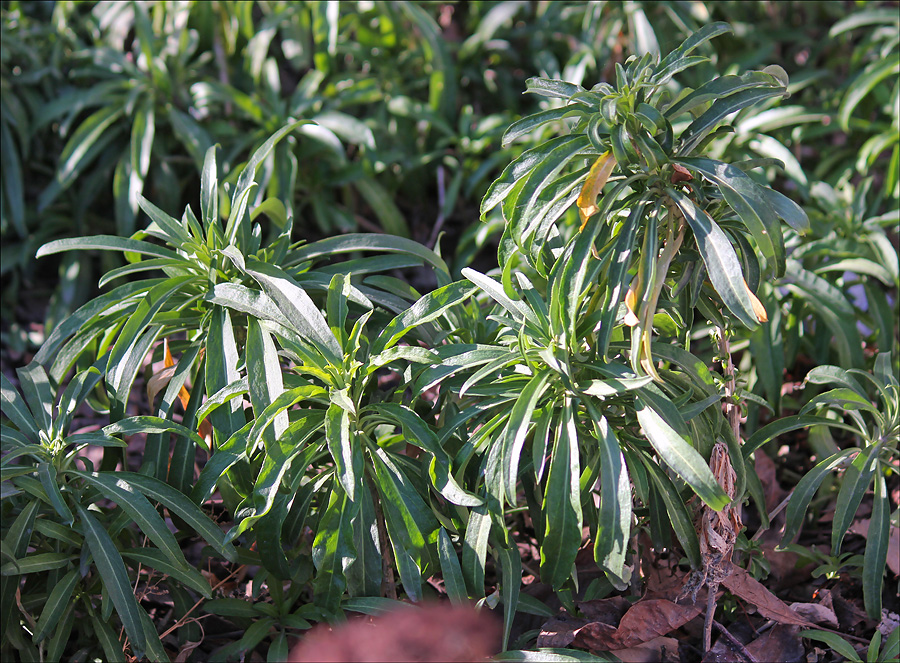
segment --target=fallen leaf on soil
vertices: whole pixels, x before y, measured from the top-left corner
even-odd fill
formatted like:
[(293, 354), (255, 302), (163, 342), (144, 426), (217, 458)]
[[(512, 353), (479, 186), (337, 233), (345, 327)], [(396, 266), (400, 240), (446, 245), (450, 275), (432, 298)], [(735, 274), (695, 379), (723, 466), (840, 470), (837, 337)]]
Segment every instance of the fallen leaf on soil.
[(836, 629), (839, 625), (837, 617), (833, 609), (821, 604), (811, 603), (792, 603), (790, 607), (792, 611), (804, 618), (816, 624), (823, 624)]
[(543, 624), (536, 645), (539, 648), (565, 648), (575, 640), (575, 631), (589, 623), (586, 620), (574, 618), (565, 613), (559, 615), (552, 618)]
[(811, 628), (812, 623), (793, 612), (790, 608), (744, 570), (738, 567), (733, 567), (732, 574), (723, 580), (721, 584), (733, 594), (754, 606), (763, 617), (774, 620), (782, 624), (792, 624)]
[(831, 595), (835, 612), (839, 619), (841, 630), (851, 631), (860, 624), (868, 624), (870, 620), (861, 606), (861, 601), (854, 599), (846, 599), (841, 595), (839, 586), (831, 590), (820, 590), (819, 594), (829, 591)]
[(806, 652), (799, 634), (799, 628), (795, 626), (777, 624), (749, 644), (745, 649), (758, 661), (778, 661), (784, 663), (800, 663), (806, 660)]
[(668, 637), (657, 637), (636, 647), (612, 651), (611, 653), (624, 663), (678, 663), (680, 659), (678, 651), (679, 643), (677, 639)]
[[(895, 576), (900, 576), (900, 529), (891, 526), (888, 541), (887, 564), (890, 569)], [(855, 521), (849, 530), (852, 533), (860, 535), (867, 539), (869, 527), (871, 520), (869, 519)]]
[(601, 622), (613, 626), (617, 625), (628, 610), (633, 605), (626, 598), (619, 596), (608, 598), (585, 601), (577, 603), (577, 607), (584, 615), (586, 620), (597, 622)]
[(692, 605), (687, 603), (678, 604), (668, 599), (651, 599), (639, 601), (629, 608), (616, 627), (600, 622), (592, 622), (575, 630), (573, 643), (577, 646), (597, 651), (612, 651), (636, 647), (656, 638), (663, 636), (680, 627), (700, 614), (705, 598)]

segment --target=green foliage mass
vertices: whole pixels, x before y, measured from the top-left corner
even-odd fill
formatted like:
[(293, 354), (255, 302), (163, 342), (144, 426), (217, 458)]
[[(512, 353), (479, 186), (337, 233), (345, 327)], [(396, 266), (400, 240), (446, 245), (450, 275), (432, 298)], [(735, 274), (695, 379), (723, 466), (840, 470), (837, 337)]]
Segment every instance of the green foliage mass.
[[(837, 499), (826, 572), (848, 567), (861, 584), (868, 616), (881, 618), (888, 534), (899, 518), (886, 486), (896, 477), (900, 428), (897, 223), (900, 20), (877, 2), (847, 13), (835, 3), (424, 3), (9, 3), (2, 7), (3, 350), (35, 351), (29, 363), (2, 377), (2, 530), (0, 651), (35, 661), (90, 656), (168, 660), (173, 649), (201, 639), (192, 612), (220, 615), (245, 632), (214, 655), (223, 661), (257, 650), (284, 661), (289, 639), (316, 623), (433, 597), (429, 578), (440, 578), (450, 602), (503, 611), (503, 650), (528, 647), (509, 640), (516, 611), (551, 616), (549, 606), (521, 592), (521, 543), (537, 542), (540, 578), (573, 613), (575, 601), (634, 590), (639, 534), (704, 575), (708, 566), (696, 515), (745, 505), (770, 526), (754, 458), (790, 431), (809, 429), (810, 471), (797, 482), (786, 512), (785, 547), (833, 494)], [(253, 601), (217, 595), (184, 551), (202, 540), (204, 561), (253, 567)], [(52, 260), (59, 269), (40, 340), (20, 334), (19, 295)], [(867, 549), (859, 561), (841, 554), (844, 537), (865, 498), (873, 502)], [(165, 584), (175, 608), (163, 634), (149, 617), (145, 598), (151, 581)], [(790, 43), (760, 22), (803, 10), (810, 27)], [(603, 576), (579, 583), (576, 555), (587, 547)], [(729, 486), (709, 463), (718, 447), (734, 474)], [(802, 389), (784, 393), (785, 371), (805, 377)], [(885, 657), (897, 649), (895, 637), (871, 649)], [(105, 423), (87, 432), (77, 425), (86, 416)]]

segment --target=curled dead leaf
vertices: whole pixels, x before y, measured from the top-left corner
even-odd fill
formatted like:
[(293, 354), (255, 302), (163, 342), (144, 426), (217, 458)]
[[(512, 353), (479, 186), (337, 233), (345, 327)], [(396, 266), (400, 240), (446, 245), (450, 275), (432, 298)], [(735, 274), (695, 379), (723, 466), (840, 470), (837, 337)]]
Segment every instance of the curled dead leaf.
[(615, 158), (609, 150), (600, 156), (593, 164), (576, 202), (582, 222), (580, 230), (583, 230), (589, 218), (600, 210), (595, 201), (605, 185), (616, 163)]
[(812, 628), (813, 624), (805, 618), (792, 611), (790, 607), (772, 593), (758, 581), (749, 575), (747, 571), (739, 567), (733, 567), (730, 575), (722, 580), (721, 584), (737, 597), (754, 606), (763, 617), (773, 620), (781, 624), (788, 624)]

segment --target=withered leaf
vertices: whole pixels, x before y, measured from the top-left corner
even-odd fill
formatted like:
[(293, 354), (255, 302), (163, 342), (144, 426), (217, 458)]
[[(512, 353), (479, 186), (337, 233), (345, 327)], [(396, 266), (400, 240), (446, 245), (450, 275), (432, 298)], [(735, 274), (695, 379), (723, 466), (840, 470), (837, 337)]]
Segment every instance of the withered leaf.
[(793, 612), (790, 608), (744, 570), (738, 567), (733, 567), (731, 574), (720, 583), (733, 594), (756, 607), (759, 613), (764, 617), (782, 624), (790, 624), (808, 627), (814, 627), (810, 622)]
[(592, 622), (575, 631), (574, 645), (597, 651), (611, 651), (636, 647), (655, 638), (665, 635), (689, 622), (701, 613), (702, 600), (693, 605), (686, 603), (678, 604), (667, 599), (646, 599), (637, 602), (629, 608), (616, 628), (600, 622)]

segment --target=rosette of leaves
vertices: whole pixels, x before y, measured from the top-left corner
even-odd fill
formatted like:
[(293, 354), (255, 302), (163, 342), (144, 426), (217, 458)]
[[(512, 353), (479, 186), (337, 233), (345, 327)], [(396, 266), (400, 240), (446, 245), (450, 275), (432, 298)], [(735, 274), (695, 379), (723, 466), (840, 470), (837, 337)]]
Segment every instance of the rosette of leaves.
[[(478, 450), (486, 504), (469, 515), (463, 559), (476, 588), (493, 521), (499, 531), (506, 504), (516, 504), (522, 488), (541, 540), (541, 570), (545, 580), (565, 593), (586, 514), (595, 538), (595, 558), (613, 583), (622, 586), (631, 535), (632, 488), (640, 501), (638, 509), (658, 545), (664, 545), (669, 523), (692, 565), (703, 563), (684, 495), (696, 494), (712, 509), (722, 509), (729, 501), (704, 460), (718, 440), (726, 446), (737, 477), (737, 500), (743, 499), (747, 478), (737, 438), (717, 406), (726, 390), (701, 359), (687, 351), (695, 319), (726, 329), (733, 319), (752, 329), (766, 316), (753, 292), (762, 274), (775, 275), (784, 271), (785, 255), (779, 216), (802, 228), (807, 218), (795, 203), (752, 180), (743, 170), (755, 164), (728, 164), (703, 157), (703, 149), (727, 115), (760, 100), (785, 93), (780, 70), (721, 77), (672, 98), (666, 87), (675, 73), (708, 59), (691, 53), (729, 26), (715, 23), (698, 31), (662, 60), (648, 54), (617, 67), (616, 87), (604, 82), (589, 90), (565, 82), (531, 79), (528, 91), (566, 100), (566, 105), (529, 116), (509, 127), (506, 140), (514, 140), (546, 122), (571, 122), (571, 132), (523, 152), (490, 188), (481, 206), (484, 214), (500, 203), (507, 226), (500, 246), (500, 281), (467, 269), (462, 273), (495, 302), (489, 318), (499, 324), (488, 353), (482, 353), (479, 369), (461, 377), (459, 396), (484, 401), (483, 428), (466, 447), (468, 455)], [(580, 227), (565, 216), (574, 207), (579, 211)], [(591, 501), (599, 475), (600, 509)]]
[(839, 483), (831, 535), (831, 559), (840, 558), (843, 541), (868, 490), (873, 488), (874, 498), (865, 551), (862, 562), (862, 583), (866, 612), (873, 619), (881, 619), (882, 594), (890, 528), (896, 526), (897, 511), (892, 514), (887, 482), (896, 471), (900, 438), (900, 383), (897, 379), (897, 365), (890, 352), (878, 353), (872, 372), (823, 364), (812, 369), (806, 377), (805, 384), (830, 387), (808, 400), (797, 415), (783, 417), (763, 427), (748, 439), (742, 451), (747, 456), (782, 433), (812, 426), (828, 427), (849, 432), (853, 444), (842, 449), (829, 437), (832, 453), (822, 460), (799, 481), (788, 504), (782, 546), (791, 544), (803, 525), (812, 500), (829, 474), (843, 470)]
[(0, 624), (0, 650), (27, 660), (60, 660), (73, 643), (109, 660), (121, 660), (127, 647), (118, 634), (122, 625), (131, 655), (161, 660), (168, 658), (155, 627), (134, 591), (143, 579), (145, 587), (152, 573), (164, 580), (171, 593), (192, 602), (191, 594), (210, 598), (209, 583), (185, 557), (179, 544), (153, 503), (161, 504), (183, 524), (182, 531), (201, 536), (222, 556), (233, 559), (234, 553), (219, 527), (196, 504), (167, 483), (144, 473), (95, 471), (85, 451), (86, 447), (124, 448), (126, 443), (114, 436), (142, 430), (163, 430), (185, 438), (198, 438), (197, 434), (181, 425), (155, 417), (131, 417), (92, 432), (72, 432), (73, 416), (102, 376), (95, 367), (77, 373), (64, 389), (56, 390), (42, 366), (35, 363), (17, 371), (21, 389), (17, 389), (6, 376), (2, 375), (2, 470), (3, 554), (0, 569), (0, 594), (4, 607)]
[[(188, 207), (179, 222), (143, 199), (142, 206), (154, 223), (131, 238), (99, 237), (62, 240), (44, 246), (40, 255), (75, 249), (122, 250), (133, 262), (106, 275), (103, 281), (154, 270), (165, 276), (126, 283), (88, 303), (55, 330), (37, 357), (56, 380), (78, 363), (93, 364), (102, 373), (112, 421), (121, 421), (140, 363), (161, 339), (181, 357), (152, 378), (158, 420), (172, 420), (179, 399), (185, 408), (180, 425), (194, 431), (206, 419), (211, 426), (209, 447), (195, 435), (177, 439), (170, 458), (168, 433), (151, 422), (129, 430), (149, 432), (143, 463), (144, 470), (187, 493), (200, 505), (217, 488), (237, 521), (228, 538), (254, 537), (261, 565), (278, 578), (299, 578), (310, 569), (298, 541), (305, 525), (314, 525), (315, 602), (333, 616), (346, 590), (353, 596), (378, 594), (382, 558), (393, 559), (408, 597), (421, 597), (422, 574), (439, 565), (460, 565), (434, 511), (444, 501), (464, 507), (482, 503), (453, 479), (451, 461), (435, 433), (402, 398), (405, 380), (392, 393), (377, 390), (379, 371), (403, 372), (411, 364), (437, 361), (434, 352), (398, 344), (414, 337), (434, 347), (457, 326), (451, 309), (476, 289), (466, 281), (452, 283), (445, 263), (436, 254), (407, 239), (384, 235), (342, 235), (306, 245), (290, 244), (291, 216), (276, 198), (251, 209), (247, 202), (255, 186), (254, 173), (278, 140), (301, 124), (294, 122), (273, 135), (251, 158), (232, 193), (229, 217), (223, 228), (219, 220), (215, 151), (208, 152), (202, 178), (200, 221)], [(426, 264), (434, 270), (440, 287), (425, 297), (383, 271)], [(196, 483), (192, 475), (197, 443), (211, 454)], [(272, 220), (274, 238), (263, 243), (262, 214)], [(407, 441), (423, 450), (416, 460), (403, 455)], [(348, 252), (357, 256), (336, 265), (323, 264)]]

